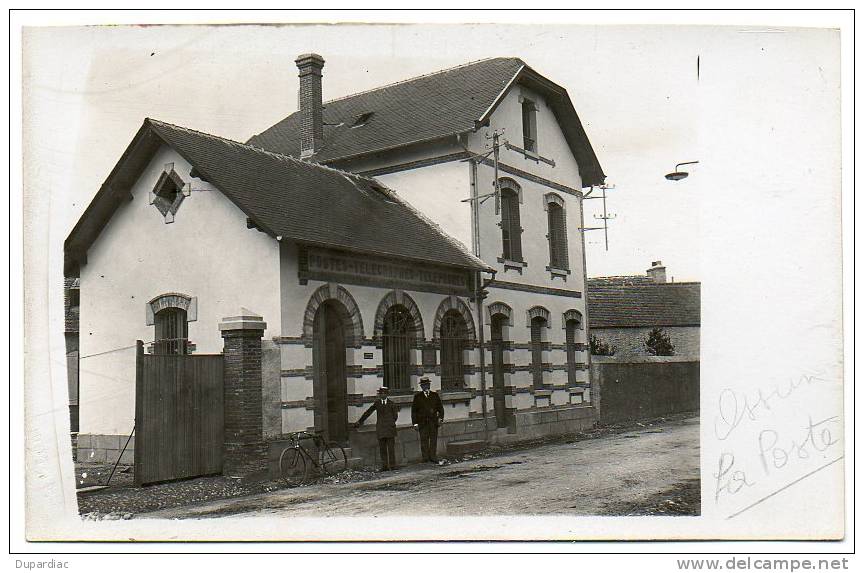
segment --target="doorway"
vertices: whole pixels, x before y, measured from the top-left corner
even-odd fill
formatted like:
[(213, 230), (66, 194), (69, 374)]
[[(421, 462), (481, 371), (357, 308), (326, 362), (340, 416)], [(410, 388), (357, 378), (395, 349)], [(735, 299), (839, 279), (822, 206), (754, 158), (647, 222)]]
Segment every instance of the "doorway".
[(316, 313), (313, 325), (313, 353), (314, 381), (313, 392), (315, 400), (315, 429), (324, 432), (326, 440), (341, 443), (348, 442), (346, 359), (346, 341), (345, 337), (347, 310), (338, 302), (331, 300), (321, 304)]
[(504, 326), (507, 322), (508, 318), (501, 314), (497, 314), (492, 317), (491, 326), (491, 334), (490, 341), (492, 353), (493, 379), (493, 398), (494, 410), (498, 426), (500, 427), (506, 424), (506, 414), (504, 380)]

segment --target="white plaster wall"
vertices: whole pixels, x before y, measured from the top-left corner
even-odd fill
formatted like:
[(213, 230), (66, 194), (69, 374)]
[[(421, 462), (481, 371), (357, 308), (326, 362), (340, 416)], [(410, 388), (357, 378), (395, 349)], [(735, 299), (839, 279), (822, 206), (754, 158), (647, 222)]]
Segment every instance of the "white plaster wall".
[(497, 130), (503, 133), (502, 144), (505, 139), (513, 145), (523, 149), (522, 108), (519, 98), (524, 97), (537, 103), (537, 148), (539, 156), (555, 161), (554, 167), (543, 162), (539, 162), (520, 153), (502, 147), (500, 155), (501, 162), (544, 178), (577, 189), (581, 189), (581, 180), (577, 163), (574, 157), (552, 110), (547, 106), (545, 98), (532, 90), (517, 84), (512, 87), (491, 116), (489, 126), (482, 128), (468, 137), (468, 147), (476, 153), (483, 153), (489, 150), (484, 147), (489, 143), (485, 136)]
[(469, 166), (466, 162), (454, 161), (412, 170), (408, 170), (376, 177), (380, 181), (437, 224), (445, 233), (458, 240), (468, 249), (472, 250), (472, 220), (470, 203), (461, 201), (471, 196)]
[[(471, 196), (469, 164), (459, 160), (387, 174), (373, 176), (441, 227), (444, 232), (460, 241), (470, 250), (472, 246), (472, 223), (470, 203), (460, 201)], [(358, 173), (419, 161), (427, 160), (466, 151), (455, 137), (444, 140), (360, 160), (338, 163), (337, 168)]]
[[(495, 212), (495, 203), (492, 199), (480, 205), (480, 257), (498, 271), (497, 279), (509, 282), (537, 285), (579, 291), (585, 293), (584, 275), (583, 240), (581, 231), (582, 201), (580, 197), (516, 175), (499, 171), (499, 177), (513, 178), (522, 188), (520, 215), (523, 231), (521, 236), (523, 259), (528, 265), (520, 272), (510, 269), (505, 271), (504, 266), (498, 259), (503, 253), (499, 213)], [(553, 113), (540, 95), (517, 84), (505, 97), (490, 118), (490, 125), (469, 136), (468, 147), (475, 153), (485, 153), (488, 142), (485, 135), (495, 130), (503, 130), (505, 139), (522, 148), (522, 120), (520, 96), (536, 101), (538, 107), (537, 115), (538, 147), (540, 155), (555, 161), (555, 166), (527, 158), (522, 154), (502, 147), (499, 161), (534, 175), (579, 190), (582, 186), (577, 163)], [(559, 277), (554, 278), (546, 268), (549, 264), (548, 219), (544, 198), (547, 193), (554, 193), (563, 199), (566, 215), (569, 271), (566, 281)], [(494, 168), (483, 164), (477, 166), (478, 194), (494, 191)]]
[[(585, 279), (584, 274), (581, 223), (581, 198), (552, 189), (544, 185), (509, 174), (502, 173), (498, 176), (506, 176), (516, 181), (522, 189), (522, 201), (519, 206), (521, 223), (523, 230), (521, 237), (523, 260), (527, 265), (520, 272), (509, 268), (505, 270), (504, 264), (498, 260), (504, 254), (500, 223), (501, 215), (495, 212), (495, 203), (492, 199), (480, 205), (480, 253), (483, 260), (498, 271), (497, 280), (551, 287), (584, 292)], [(549, 193), (555, 193), (563, 200), (566, 216), (569, 274), (566, 278), (554, 277), (546, 268), (550, 262), (548, 235), (548, 215), (544, 196)], [(478, 165), (477, 170), (477, 180), (480, 190), (493, 189), (494, 173), (493, 167)]]
[[(122, 204), (87, 253), (87, 264), (81, 268), (80, 371), (80, 429), (82, 433), (107, 434), (129, 434), (134, 421), (135, 355), (134, 346), (136, 340), (153, 341), (155, 328), (145, 324), (145, 304), (153, 298), (166, 292), (180, 292), (197, 298), (198, 320), (189, 323), (189, 338), (197, 346), (196, 353), (220, 353), (223, 346), (218, 324), (222, 317), (236, 315), (242, 305), (261, 315), (268, 324), (265, 338), (279, 334), (279, 270), (278, 247), (275, 240), (258, 231), (246, 229), (246, 215), (228, 199), (209, 184), (189, 176), (191, 166), (170, 148), (164, 146), (156, 154), (132, 189), (133, 200)], [(178, 174), (200, 191), (184, 199), (173, 223), (167, 225), (157, 209), (149, 204), (148, 193), (155, 185), (165, 164), (173, 161)]]

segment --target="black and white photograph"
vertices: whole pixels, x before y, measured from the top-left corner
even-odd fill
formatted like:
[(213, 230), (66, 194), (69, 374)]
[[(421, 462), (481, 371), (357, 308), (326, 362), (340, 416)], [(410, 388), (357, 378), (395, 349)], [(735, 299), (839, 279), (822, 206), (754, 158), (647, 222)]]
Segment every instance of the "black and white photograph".
[(843, 540), (851, 407), (844, 378), (841, 80), (841, 30), (831, 25), (697, 24), (555, 21), (432, 23), (417, 13), (412, 21), (350, 21), (241, 18), (182, 22), (124, 19), (118, 24), (23, 25), (20, 29), (25, 351), (23, 384), (28, 541), (398, 541)]

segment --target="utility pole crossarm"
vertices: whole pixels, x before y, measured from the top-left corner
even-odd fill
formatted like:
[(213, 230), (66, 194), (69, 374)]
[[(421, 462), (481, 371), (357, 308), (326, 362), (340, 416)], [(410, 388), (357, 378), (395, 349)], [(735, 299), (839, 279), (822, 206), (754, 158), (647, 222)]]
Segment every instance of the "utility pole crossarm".
[[(600, 216), (594, 215), (595, 219), (603, 221), (603, 227), (584, 227), (580, 229), (581, 231), (604, 230), (605, 250), (609, 251), (608, 232), (608, 221), (617, 217), (617, 215), (608, 213), (606, 202), (607, 195), (606, 194), (607, 189), (614, 189), (615, 185), (607, 185), (603, 184), (598, 187), (602, 192), (602, 195), (591, 197), (585, 196), (582, 200), (598, 199), (602, 199), (603, 203), (603, 214)], [(593, 185), (591, 189), (588, 193), (589, 195), (594, 189)]]

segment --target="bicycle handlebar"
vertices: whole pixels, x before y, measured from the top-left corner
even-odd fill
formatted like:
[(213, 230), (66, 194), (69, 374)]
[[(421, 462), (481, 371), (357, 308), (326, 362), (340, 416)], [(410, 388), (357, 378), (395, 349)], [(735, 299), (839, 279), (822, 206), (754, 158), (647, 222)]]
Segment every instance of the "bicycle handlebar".
[(318, 431), (311, 432), (307, 431), (300, 431), (296, 432), (292, 432), (287, 434), (288, 438), (294, 439), (311, 438), (311, 439), (323, 437), (322, 433)]

